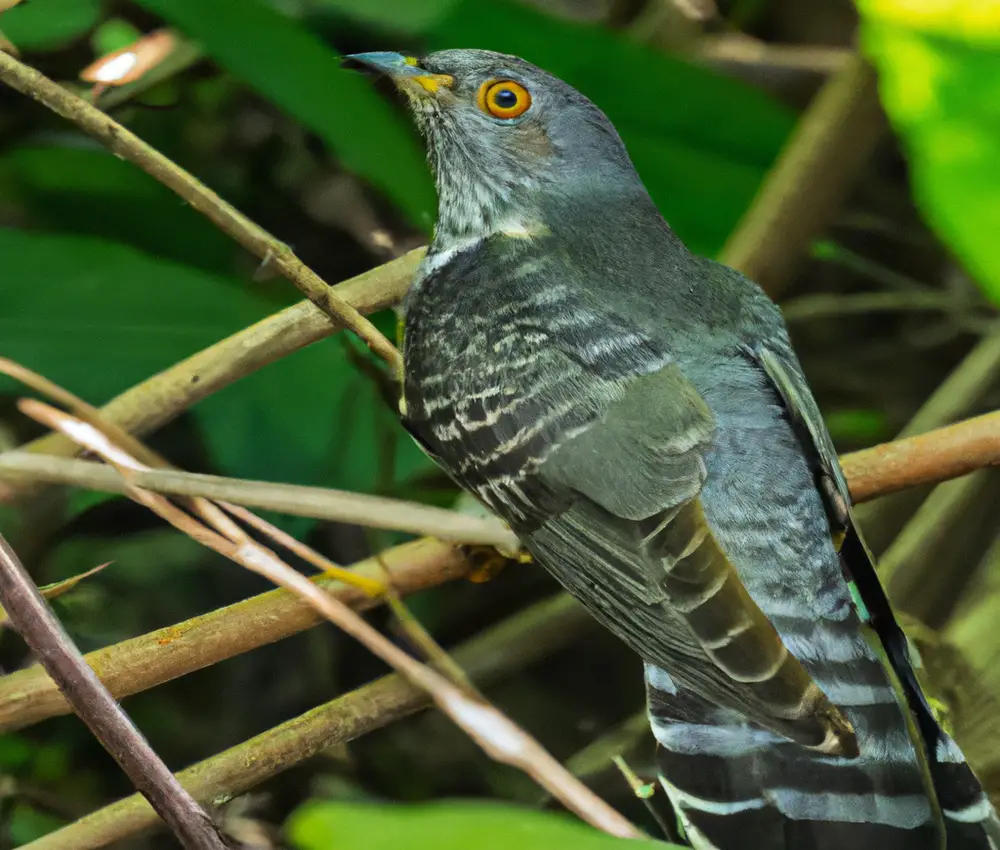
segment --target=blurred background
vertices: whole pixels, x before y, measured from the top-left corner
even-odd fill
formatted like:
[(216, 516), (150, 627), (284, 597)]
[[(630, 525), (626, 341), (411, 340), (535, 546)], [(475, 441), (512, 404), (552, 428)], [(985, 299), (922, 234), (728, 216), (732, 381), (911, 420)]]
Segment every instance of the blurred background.
[[(84, 94), (288, 244), (327, 281), (341, 281), (427, 242), (436, 203), (419, 142), (390, 90), (338, 67), (342, 52), (480, 47), (516, 53), (560, 76), (592, 98), (614, 121), (663, 215), (695, 252), (720, 256), (807, 110), (840, 79), (873, 107), (853, 110), (848, 127), (825, 127), (837, 146), (807, 178), (839, 199), (814, 239), (783, 245), (781, 222), (768, 238), (773, 256), (760, 281), (783, 305), (804, 365), (839, 448), (845, 452), (993, 409), (1000, 403), (1000, 344), (995, 307), (1000, 294), (1000, 8), (968, 0), (808, 0), (39, 0), (0, 0), (0, 27), (6, 44), (43, 73)], [(0, 355), (22, 362), (98, 405), (156, 372), (299, 299), (301, 295), (156, 182), (22, 95), (0, 86)], [(457, 495), (396, 425), (363, 345), (340, 334), (281, 360), (215, 394), (151, 436), (150, 443), (176, 465), (194, 471), (347, 489), (452, 505)], [(994, 792), (999, 697), (1000, 479), (984, 470), (956, 482), (873, 502), (861, 511), (870, 542), (883, 558), (894, 602), (920, 622), (931, 675), (972, 759)], [(55, 488), (0, 506), (0, 527), (41, 585), (111, 561), (113, 565), (53, 603), (74, 639), (86, 652), (265, 591), (266, 583), (179, 535), (132, 502), (86, 491)], [(124, 706), (172, 769), (203, 759), (383, 674), (386, 668), (351, 640), (323, 626), (127, 699)], [(443, 717), (428, 711), (289, 769), (224, 809), (229, 823), (261, 847), (282, 846), (280, 825), (310, 798), (408, 802), (477, 796), (544, 805), (530, 779), (492, 762)], [(580, 627), (569, 648), (512, 669), (487, 693), (564, 761), (600, 740), (599, 758), (574, 762), (606, 799), (644, 824), (647, 814), (606, 759), (621, 744), (640, 773), (651, 765), (651, 740), (633, 720), (643, 700), (639, 661), (596, 627)], [(63, 716), (0, 737), (0, 848), (16, 847), (130, 792), (127, 780), (77, 719)], [(512, 565), (490, 583), (454, 582), (409, 598), (410, 609), (445, 646), (452, 646), (558, 590), (538, 568)], [(351, 563), (404, 537), (329, 523), (273, 518), (338, 562)], [(95, 87), (88, 66), (166, 26), (171, 32), (126, 83)], [(14, 409), (23, 389), (0, 377), (0, 451), (43, 433)], [(7, 673), (31, 662), (18, 636), (0, 632), (0, 664)], [(173, 838), (157, 835), (129, 838), (121, 847), (173, 848)], [(880, 108), (873, 85), (853, 57), (859, 46), (878, 71)], [(391, 337), (396, 317), (388, 310), (374, 320)], [(394, 628), (378, 610), (370, 620)]]

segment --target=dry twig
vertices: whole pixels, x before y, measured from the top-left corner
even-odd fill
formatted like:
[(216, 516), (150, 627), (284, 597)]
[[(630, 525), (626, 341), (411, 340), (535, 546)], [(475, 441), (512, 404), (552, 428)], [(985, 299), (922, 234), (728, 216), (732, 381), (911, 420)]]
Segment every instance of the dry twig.
[[(222, 608), (91, 652), (84, 657), (114, 697), (120, 699), (292, 635), (320, 624), (321, 618), (297, 596), (279, 588)], [(396, 593), (406, 595), (464, 577), (469, 565), (456, 548), (433, 540), (420, 540), (401, 545), (354, 565), (352, 571), (362, 578), (377, 580), (384, 578), (383, 566)], [(71, 712), (65, 698), (42, 667), (32, 666), (0, 677), (0, 730), (9, 731)], [(384, 600), (367, 595), (359, 588), (322, 575), (314, 580), (320, 588), (359, 611), (382, 604)]]
[(157, 813), (169, 826), (185, 846), (194, 850), (226, 850), (226, 843), (210, 818), (162, 762), (82, 657), (44, 600), (6, 540), (0, 535), (0, 600), (10, 620), (64, 694), (72, 707)]
[(984, 467), (1000, 465), (1000, 412), (994, 412), (915, 436), (879, 445), (844, 456), (842, 462), (854, 502), (861, 503), (911, 487), (954, 479)]
[[(309, 628), (320, 620), (300, 602), (283, 591), (274, 591), (207, 614), (88, 654), (87, 659), (116, 698), (135, 693)], [(846, 455), (841, 459), (856, 501), (861, 502), (919, 483), (927, 483), (996, 461), (996, 413), (935, 432)], [(464, 577), (468, 569), (463, 557), (450, 546), (428, 539), (393, 548), (354, 567), (361, 578), (380, 579), (383, 562), (393, 589), (403, 595)], [(0, 729), (15, 729), (70, 710), (55, 686), (41, 669), (33, 667), (0, 678)], [(55, 461), (57, 470), (65, 461), (17, 452), (0, 455), (0, 474), (7, 466), (19, 470), (22, 456), (26, 459), (24, 470), (40, 470), (40, 480), (54, 480), (48, 462)], [(348, 605), (359, 609), (380, 603), (357, 589), (323, 577), (317, 582)], [(69, 461), (74, 467), (85, 466), (88, 474), (75, 481), (85, 485), (94, 466), (121, 481), (115, 470), (82, 461)], [(144, 483), (146, 475), (156, 480), (159, 472), (139, 474), (135, 482)]]
[[(153, 469), (129, 474), (129, 483), (154, 492), (191, 497), (198, 496), (300, 516), (400, 531), (470, 544), (491, 545), (507, 550), (518, 547), (517, 537), (499, 520), (472, 516), (419, 503), (323, 488), (237, 479), (173, 470)], [(13, 482), (36, 482), (68, 484), (95, 490), (124, 494), (129, 484), (114, 468), (98, 463), (18, 451), (0, 453), (0, 480)]]

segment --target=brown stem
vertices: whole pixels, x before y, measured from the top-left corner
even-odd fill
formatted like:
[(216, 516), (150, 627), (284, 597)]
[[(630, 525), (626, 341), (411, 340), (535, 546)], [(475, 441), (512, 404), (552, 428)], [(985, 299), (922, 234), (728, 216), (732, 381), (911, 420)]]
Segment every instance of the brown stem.
[(993, 412), (923, 434), (879, 445), (844, 456), (841, 463), (849, 480), (853, 500), (858, 503), (922, 484), (936, 483), (962, 476), (977, 469), (1000, 464), (1000, 412)]
[[(231, 798), (333, 745), (349, 741), (428, 706), (429, 696), (395, 673), (319, 707), (177, 774), (179, 779), (195, 798), (208, 804)], [(590, 624), (590, 618), (578, 604), (563, 595), (529, 608), (476, 637), (453, 652), (454, 659), (479, 685), (493, 681), (573, 644)], [(23, 850), (92, 850), (156, 825), (156, 817), (142, 798), (134, 795), (97, 811), (25, 846)]]
[[(117, 698), (134, 693), (306, 629), (318, 622), (314, 614), (283, 591), (273, 591), (226, 608), (88, 654), (87, 659)], [(1000, 414), (989, 414), (929, 434), (846, 455), (842, 460), (855, 500), (862, 501), (915, 484), (934, 481), (997, 461), (995, 432)], [(449, 545), (425, 539), (396, 547), (355, 567), (362, 576), (381, 578), (380, 558), (386, 563), (395, 589), (403, 595), (465, 576), (466, 560)], [(15, 729), (70, 710), (64, 699), (42, 669), (33, 667), (0, 678), (0, 729)], [(321, 579), (339, 598), (357, 607), (379, 604), (357, 589)]]
[(185, 847), (197, 850), (225, 850), (227, 845), (211, 819), (169, 771), (85, 661), (52, 612), (5, 539), (0, 534), (0, 600), (12, 624), (22, 636), (72, 707), (149, 803), (153, 811), (167, 823)]

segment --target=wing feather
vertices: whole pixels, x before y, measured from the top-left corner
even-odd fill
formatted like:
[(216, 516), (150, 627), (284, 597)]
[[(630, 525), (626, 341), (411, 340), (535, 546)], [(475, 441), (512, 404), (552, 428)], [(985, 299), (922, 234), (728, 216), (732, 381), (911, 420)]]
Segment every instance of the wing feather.
[(675, 363), (635, 380), (602, 420), (556, 449), (538, 472), (545, 484), (574, 494), (569, 509), (547, 520), (528, 540), (546, 566), (645, 658), (718, 705), (733, 708), (778, 734), (825, 752), (847, 755), (857, 752), (852, 728), (784, 645), (774, 627), (750, 597), (704, 514), (699, 495), (705, 476), (703, 456), (710, 446), (715, 425), (707, 405)]

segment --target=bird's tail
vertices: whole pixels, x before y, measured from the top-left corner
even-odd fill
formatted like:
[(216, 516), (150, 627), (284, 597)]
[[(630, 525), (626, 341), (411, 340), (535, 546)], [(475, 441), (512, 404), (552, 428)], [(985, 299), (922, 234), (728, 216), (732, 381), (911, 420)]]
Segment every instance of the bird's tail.
[(853, 760), (822, 755), (745, 722), (737, 713), (712, 706), (697, 696), (680, 691), (663, 672), (649, 665), (646, 674), (650, 721), (659, 745), (661, 780), (689, 842), (698, 850), (939, 850), (1000, 850), (1000, 822), (956, 744), (942, 734), (938, 753), (921, 753), (906, 717), (894, 701), (861, 700), (846, 713), (857, 731), (861, 755)]

